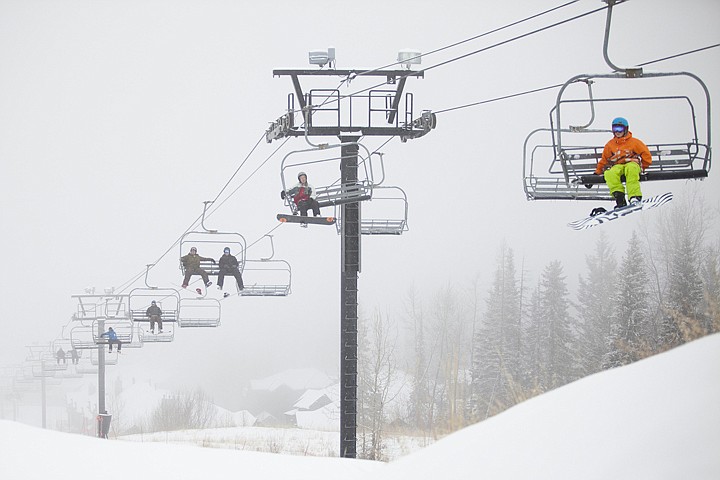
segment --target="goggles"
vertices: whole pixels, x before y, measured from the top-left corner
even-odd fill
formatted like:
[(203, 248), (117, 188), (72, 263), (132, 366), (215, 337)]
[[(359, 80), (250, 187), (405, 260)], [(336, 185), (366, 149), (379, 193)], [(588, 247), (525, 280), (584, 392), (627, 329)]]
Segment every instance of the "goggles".
[(613, 125), (612, 127), (612, 131), (615, 133), (621, 133), (625, 131), (625, 126), (621, 125)]

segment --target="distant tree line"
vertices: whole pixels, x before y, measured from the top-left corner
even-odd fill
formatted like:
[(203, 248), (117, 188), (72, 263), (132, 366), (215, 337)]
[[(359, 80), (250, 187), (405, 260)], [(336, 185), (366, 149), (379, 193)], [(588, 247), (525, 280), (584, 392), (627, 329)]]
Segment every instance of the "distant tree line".
[[(720, 245), (717, 234), (710, 234), (715, 218), (699, 199), (690, 197), (652, 219), (656, 222), (625, 239), (611, 238), (604, 231), (586, 257), (586, 267), (576, 286), (577, 298), (572, 298), (561, 260), (552, 260), (544, 267), (536, 284), (527, 284), (523, 266), (518, 267), (512, 248), (506, 244), (500, 247), (490, 289), (482, 296), (476, 284), (468, 291), (459, 291), (450, 286), (440, 288), (428, 306), (421, 304), (415, 292), (408, 293), (402, 320), (376, 314), (360, 321), (360, 346), (358, 431), (360, 456), (382, 460), (381, 439), (391, 422), (430, 436), (442, 435), (490, 417), (526, 399), (594, 373), (630, 363), (720, 330)], [(402, 381), (411, 393), (400, 411), (387, 411), (393, 395), (391, 385)]]

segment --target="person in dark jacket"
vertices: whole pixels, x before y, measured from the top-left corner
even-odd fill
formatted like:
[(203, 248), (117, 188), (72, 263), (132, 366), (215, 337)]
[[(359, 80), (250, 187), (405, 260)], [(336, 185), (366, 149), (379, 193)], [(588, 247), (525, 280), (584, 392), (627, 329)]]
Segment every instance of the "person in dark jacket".
[[(232, 255), (229, 247), (225, 247), (222, 257), (218, 261), (219, 266), (218, 283), (218, 289), (222, 290), (223, 288), (225, 275), (231, 275), (236, 279), (238, 292), (244, 289), (244, 285), (241, 273), (239, 269), (239, 263), (236, 257)], [(224, 297), (230, 296), (225, 292)]]
[(159, 334), (163, 332), (162, 327), (162, 311), (157, 305), (156, 300), (152, 300), (150, 307), (146, 311), (146, 315), (150, 321), (150, 332), (153, 333), (156, 321), (158, 325)]
[(116, 333), (112, 327), (109, 327), (107, 331), (101, 334), (100, 337), (106, 337), (108, 338), (107, 342), (109, 346), (109, 352), (112, 354), (113, 344), (117, 344), (117, 350), (119, 354), (121, 351), (122, 342), (118, 338)]
[(79, 356), (77, 350), (74, 348), (73, 347), (70, 351), (71, 358), (72, 364), (77, 365), (79, 362)]
[(66, 353), (60, 346), (56, 353), (57, 363), (58, 365), (62, 361), (63, 364), (66, 364)]
[(215, 263), (215, 260), (211, 258), (202, 257), (198, 255), (196, 247), (192, 247), (189, 254), (188, 254), (180, 258), (185, 270), (184, 282), (183, 280), (182, 288), (186, 288), (192, 275), (201, 275), (206, 287), (208, 287), (213, 283), (209, 281), (208, 273), (200, 267), (200, 261), (210, 261)]

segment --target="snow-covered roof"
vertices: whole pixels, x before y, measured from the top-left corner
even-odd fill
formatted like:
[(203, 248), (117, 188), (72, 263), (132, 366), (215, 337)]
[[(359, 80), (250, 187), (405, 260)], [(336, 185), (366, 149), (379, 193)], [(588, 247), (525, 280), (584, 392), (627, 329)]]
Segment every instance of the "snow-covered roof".
[(338, 403), (331, 403), (319, 409), (311, 411), (296, 411), (295, 416), (297, 426), (304, 429), (308, 429), (330, 431), (338, 431), (340, 423), (340, 407)]
[(311, 408), (313, 404), (314, 404), (323, 397), (327, 398), (329, 402), (339, 402), (339, 393), (340, 387), (338, 383), (322, 389), (310, 389), (304, 392), (293, 406), (297, 409), (303, 410), (307, 410)]

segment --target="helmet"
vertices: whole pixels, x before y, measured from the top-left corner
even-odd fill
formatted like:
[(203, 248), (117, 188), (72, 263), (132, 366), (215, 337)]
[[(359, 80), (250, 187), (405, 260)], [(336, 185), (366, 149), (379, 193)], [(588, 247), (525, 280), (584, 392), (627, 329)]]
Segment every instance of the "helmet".
[(190, 252), (192, 253), (197, 252), (197, 248), (195, 247), (191, 247)]
[(230, 253), (230, 249), (229, 247), (225, 247), (223, 251), (223, 252), (228, 254)]
[(301, 176), (306, 176), (307, 179), (307, 174), (305, 172), (301, 171), (300, 173), (299, 171), (297, 178), (298, 176), (298, 180), (299, 180)]
[(623, 126), (627, 129), (629, 126), (628, 122), (625, 118), (621, 117), (618, 117), (612, 120), (612, 126), (619, 125)]
[(156, 301), (154, 300), (152, 300), (151, 303), (152, 305), (156, 305)]

